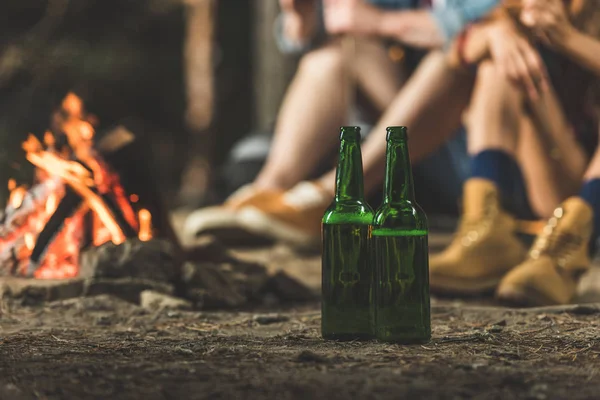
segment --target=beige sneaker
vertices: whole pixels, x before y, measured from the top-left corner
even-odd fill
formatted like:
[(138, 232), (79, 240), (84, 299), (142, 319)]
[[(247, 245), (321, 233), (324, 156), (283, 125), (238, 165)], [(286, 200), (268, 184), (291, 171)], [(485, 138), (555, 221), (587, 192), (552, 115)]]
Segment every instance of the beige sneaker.
[(203, 208), (192, 212), (187, 218), (184, 227), (184, 234), (189, 237), (192, 238), (202, 234), (212, 234), (222, 239), (231, 240), (244, 239), (248, 236), (248, 232), (238, 220), (238, 212), (242, 207), (257, 205), (261, 206), (269, 204), (273, 202), (279, 202), (279, 198), (283, 195), (284, 191), (272, 190), (260, 190), (255, 188), (251, 185), (245, 185), (232, 194), (222, 205)]
[(325, 211), (333, 199), (333, 195), (327, 192), (316, 183), (312, 182), (302, 182), (286, 192), (275, 201), (267, 203), (242, 206), (238, 214), (239, 221), (249, 230), (256, 234), (261, 235), (299, 247), (313, 247), (320, 244), (321, 220)]
[(590, 206), (583, 200), (577, 197), (571, 197), (555, 210), (554, 214), (534, 243), (529, 253), (527, 260), (514, 268), (501, 282), (496, 293), (498, 299), (511, 304), (523, 306), (541, 306), (563, 304), (569, 303), (575, 295), (580, 277), (589, 270), (591, 262), (588, 253), (588, 246), (592, 231), (592, 224), (593, 212)]
[(498, 189), (492, 182), (484, 179), (475, 178), (467, 181), (464, 186), (463, 215), (458, 231), (449, 247), (441, 253), (430, 256), (430, 284), (432, 292), (471, 295), (479, 294), (493, 290), (509, 270), (525, 259), (526, 249), (516, 236), (516, 220), (500, 208)]

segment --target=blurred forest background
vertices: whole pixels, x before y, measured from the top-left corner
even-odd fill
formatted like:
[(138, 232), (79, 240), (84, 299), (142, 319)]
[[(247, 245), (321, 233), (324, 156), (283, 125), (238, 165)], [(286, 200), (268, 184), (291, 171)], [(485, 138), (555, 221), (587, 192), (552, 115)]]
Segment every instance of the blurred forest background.
[(97, 115), (100, 121), (98, 135), (115, 124), (135, 122), (132, 126), (143, 130), (153, 149), (153, 159), (148, 158), (155, 171), (157, 183), (169, 206), (197, 205), (210, 200), (211, 171), (217, 171), (224, 162), (233, 143), (250, 132), (270, 131), (283, 93), (298, 61), (278, 53), (273, 37), (273, 22), (278, 13), (278, 2), (274, 0), (2, 0), (0, 4), (0, 200), (6, 199), (6, 183), (9, 178), (16, 178), (19, 183), (31, 183), (32, 172), (19, 146), (30, 131), (40, 137), (49, 125), (50, 114), (67, 92), (72, 90), (83, 98), (89, 111)]

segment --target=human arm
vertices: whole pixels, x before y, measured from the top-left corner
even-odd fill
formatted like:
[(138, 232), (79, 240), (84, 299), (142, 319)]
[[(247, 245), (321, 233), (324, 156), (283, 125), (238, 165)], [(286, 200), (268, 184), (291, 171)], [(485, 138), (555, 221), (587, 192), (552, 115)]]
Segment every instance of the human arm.
[(523, 0), (523, 10), (521, 14), (521, 21), (533, 31), (544, 43), (570, 57), (584, 67), (589, 69), (596, 74), (600, 75), (600, 41), (595, 38), (580, 31), (573, 26), (568, 16), (566, 8), (562, 1), (558, 0)]
[(448, 42), (469, 23), (483, 16), (497, 4), (498, 0), (466, 0), (459, 6), (445, 6), (432, 9), (410, 10), (394, 10), (384, 9), (368, 3), (364, 0), (324, 0), (325, 25), (329, 34), (342, 34), (369, 35), (390, 38), (414, 47), (427, 48), (435, 48), (444, 46)]
[(493, 60), (498, 69), (513, 82), (524, 87), (531, 99), (538, 99), (540, 91), (547, 90), (549, 84), (545, 67), (538, 52), (518, 29), (513, 21), (503, 13), (498, 13), (493, 20), (474, 25), (462, 34), (454, 43), (448, 55), (449, 63), (456, 67), (463, 67), (471, 65), (475, 65), (485, 59)]
[(277, 18), (274, 25), (274, 31), (275, 39), (279, 49), (284, 53), (300, 53), (307, 50), (319, 32), (320, 27), (322, 31), (322, 22), (320, 19), (321, 13), (318, 4), (318, 0), (279, 0), (281, 12)]

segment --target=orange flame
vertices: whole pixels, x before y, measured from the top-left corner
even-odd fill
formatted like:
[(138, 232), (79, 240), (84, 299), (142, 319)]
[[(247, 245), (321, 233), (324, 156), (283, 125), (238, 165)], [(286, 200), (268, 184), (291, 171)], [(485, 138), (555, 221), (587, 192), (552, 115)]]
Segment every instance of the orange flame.
[(25, 187), (21, 186), (21, 187), (16, 188), (11, 191), (9, 199), (9, 203), (12, 207), (16, 209), (20, 207), (24, 199), (26, 194), (26, 190)]
[[(90, 123), (83, 120), (85, 112), (83, 102), (72, 92), (63, 99), (62, 108), (70, 117), (60, 122), (60, 129), (67, 137), (70, 149), (65, 147), (59, 154), (54, 149), (56, 141), (52, 132), (44, 132), (43, 144), (31, 133), (21, 147), (26, 151), (26, 159), (36, 167), (35, 183), (30, 194), (25, 186), (18, 186), (13, 178), (7, 183), (10, 191), (7, 226), (0, 226), (0, 256), (4, 262), (16, 263), (17, 271), (24, 274), (33, 250), (37, 243), (38, 237), (59, 205), (65, 193), (64, 189), (66, 184), (84, 200), (74, 214), (65, 219), (62, 229), (58, 232), (45, 250), (45, 255), (41, 265), (34, 273), (35, 278), (50, 279), (63, 279), (77, 276), (79, 269), (79, 255), (90, 220), (85, 217), (92, 213), (92, 244), (98, 246), (110, 241), (118, 245), (126, 240), (125, 235), (104, 197), (109, 196), (130, 226), (137, 231), (139, 240), (147, 241), (153, 237), (152, 214), (145, 208), (136, 213), (130, 204), (139, 201), (138, 195), (127, 196), (116, 174), (98, 157), (93, 148), (94, 129)], [(71, 161), (74, 155), (78, 161)]]
[(138, 213), (140, 226), (138, 236), (141, 241), (149, 241), (152, 237), (152, 217), (150, 212), (146, 209), (141, 209)]
[(46, 131), (44, 134), (44, 144), (49, 148), (54, 147), (56, 142), (54, 135), (49, 131)]
[(83, 101), (75, 93), (69, 92), (63, 100), (61, 107), (70, 117), (79, 119), (83, 119), (83, 108), (84, 110)]
[(27, 153), (27, 159), (34, 165), (48, 172), (61, 177), (65, 182), (81, 196), (88, 205), (96, 214), (111, 234), (113, 243), (118, 244), (125, 242), (125, 237), (123, 233), (106, 205), (89, 187), (94, 185), (89, 172), (82, 165), (76, 162), (63, 160), (52, 154), (45, 151), (40, 151), (35, 153)]
[(33, 234), (29, 232), (24, 235), (24, 240), (26, 248), (31, 251), (34, 248), (35, 244), (35, 239)]
[(45, 205), (45, 212), (50, 215), (56, 210), (58, 203), (58, 198), (56, 194), (57, 193), (52, 193), (48, 198)]

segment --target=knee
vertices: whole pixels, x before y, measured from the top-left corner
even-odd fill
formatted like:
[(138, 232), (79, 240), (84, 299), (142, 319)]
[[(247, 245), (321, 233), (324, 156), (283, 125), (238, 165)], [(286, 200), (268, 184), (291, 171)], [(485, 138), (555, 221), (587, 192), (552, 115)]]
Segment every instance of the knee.
[(509, 79), (503, 71), (492, 61), (485, 61), (480, 64), (477, 71), (476, 87), (489, 96), (494, 96), (506, 99), (512, 104), (516, 105), (521, 104), (523, 97), (523, 93), (519, 86)]
[(496, 114), (505, 123), (513, 126), (524, 112), (523, 105), (523, 97), (519, 88), (505, 76), (493, 62), (488, 61), (480, 64), (478, 69), (474, 94), (472, 101), (473, 108), (489, 116)]
[(485, 61), (480, 64), (477, 70), (476, 86), (476, 90), (480, 91), (485, 96), (494, 96), (506, 98), (510, 96), (517, 96), (518, 90), (515, 85), (511, 82), (495, 63), (491, 61)]
[(299, 72), (323, 74), (332, 73), (341, 73), (343, 66), (343, 54), (340, 44), (336, 42), (331, 42), (317, 49), (311, 51), (303, 56), (299, 65)]

